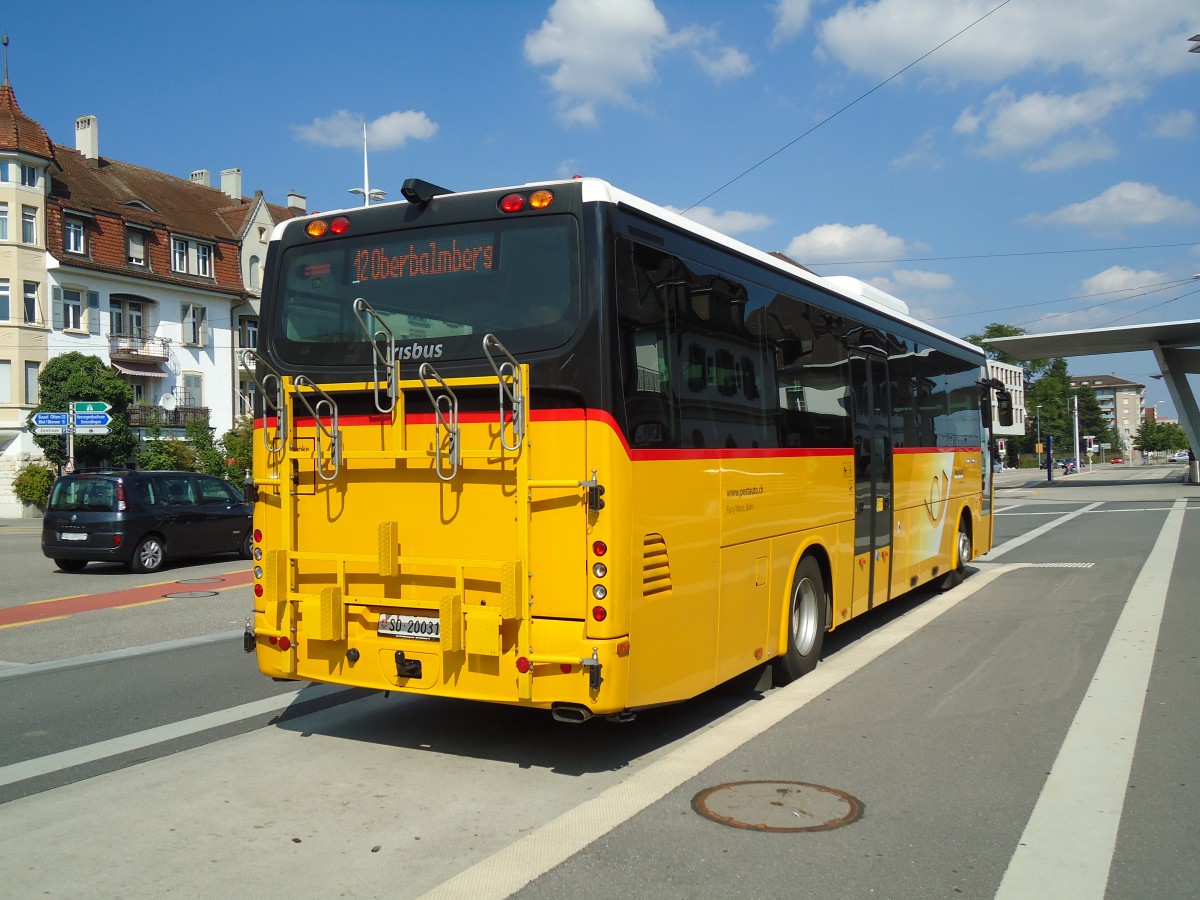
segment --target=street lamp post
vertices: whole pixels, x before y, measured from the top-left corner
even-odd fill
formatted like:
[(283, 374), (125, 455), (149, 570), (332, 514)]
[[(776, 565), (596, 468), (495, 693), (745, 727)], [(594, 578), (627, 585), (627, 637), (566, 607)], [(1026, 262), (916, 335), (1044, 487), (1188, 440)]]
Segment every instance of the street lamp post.
[(1040, 424), (1040, 411), (1042, 406), (1037, 404), (1036, 408), (1037, 430), (1038, 460), (1040, 469), (1042, 464), (1042, 442)]

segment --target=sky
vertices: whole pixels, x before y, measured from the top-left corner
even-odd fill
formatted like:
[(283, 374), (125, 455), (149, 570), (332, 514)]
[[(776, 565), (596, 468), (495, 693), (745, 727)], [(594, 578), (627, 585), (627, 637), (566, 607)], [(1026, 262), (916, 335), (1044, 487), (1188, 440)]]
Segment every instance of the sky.
[[(73, 147), (75, 118), (97, 116), (101, 155), (186, 177), (195, 169), (241, 168), (244, 191), (283, 205), (292, 189), (306, 196), (310, 212), (361, 204), (364, 123), (369, 151), (369, 187), (397, 200), (403, 179), (415, 176), (459, 191), (581, 175), (596, 176), (767, 251), (780, 250), (822, 275), (853, 274), (905, 300), (914, 316), (957, 336), (968, 336), (997, 321), (1036, 333), (1200, 318), (1200, 53), (1187, 52), (1200, 28), (1200, 6), (1193, 0), (520, 0), (209, 2), (201, 5), (63, 0), (52, 15), (0, 14), (0, 29), (9, 35), (9, 78), (23, 111), (44, 126), (54, 142)], [(1147, 385), (1147, 402), (1169, 418), (1175, 413), (1151, 353), (1069, 359), (1072, 375), (1113, 374)]]

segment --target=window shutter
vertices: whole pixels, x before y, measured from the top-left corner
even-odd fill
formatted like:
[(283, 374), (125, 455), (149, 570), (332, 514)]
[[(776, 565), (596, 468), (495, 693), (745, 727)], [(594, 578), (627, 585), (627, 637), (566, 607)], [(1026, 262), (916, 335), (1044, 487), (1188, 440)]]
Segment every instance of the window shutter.
[(209, 324), (207, 320), (207, 309), (204, 307), (199, 307), (198, 310), (200, 318), (200, 338), (199, 342), (201, 346), (207, 346), (209, 339)]
[(96, 291), (87, 291), (87, 307), (88, 329), (91, 334), (100, 334), (99, 298), (99, 293)]
[(181, 325), (181, 342), (185, 345), (191, 345), (193, 342), (193, 336), (192, 323), (196, 308), (192, 305), (188, 304), (182, 307), (183, 313)]
[(54, 329), (62, 330), (64, 318), (63, 311), (63, 293), (62, 288), (58, 286), (54, 286), (52, 296), (52, 325)]

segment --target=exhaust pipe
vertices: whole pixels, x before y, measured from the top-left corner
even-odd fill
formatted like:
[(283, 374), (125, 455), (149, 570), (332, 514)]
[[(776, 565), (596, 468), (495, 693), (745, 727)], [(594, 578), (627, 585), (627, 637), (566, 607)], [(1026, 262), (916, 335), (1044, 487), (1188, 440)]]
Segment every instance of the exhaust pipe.
[(557, 722), (573, 724), (581, 724), (589, 720), (592, 716), (592, 712), (586, 707), (575, 704), (556, 704), (551, 708), (552, 718)]

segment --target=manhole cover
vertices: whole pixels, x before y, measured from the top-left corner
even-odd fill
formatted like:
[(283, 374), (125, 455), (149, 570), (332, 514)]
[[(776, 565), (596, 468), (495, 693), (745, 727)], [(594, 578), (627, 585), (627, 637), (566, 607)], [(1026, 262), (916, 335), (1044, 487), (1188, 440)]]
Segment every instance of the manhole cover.
[(165, 598), (176, 599), (190, 599), (216, 596), (220, 593), (216, 591), (186, 591), (169, 593), (164, 595)]
[(731, 827), (768, 832), (792, 833), (830, 830), (853, 822), (862, 816), (863, 806), (861, 802), (845, 792), (825, 786), (793, 781), (749, 781), (729, 783), (706, 789), (693, 797), (692, 806), (697, 812), (717, 822)]
[(177, 581), (176, 584), (202, 584), (221, 583), (226, 579), (219, 577), (196, 577), (198, 578), (182, 579)]

